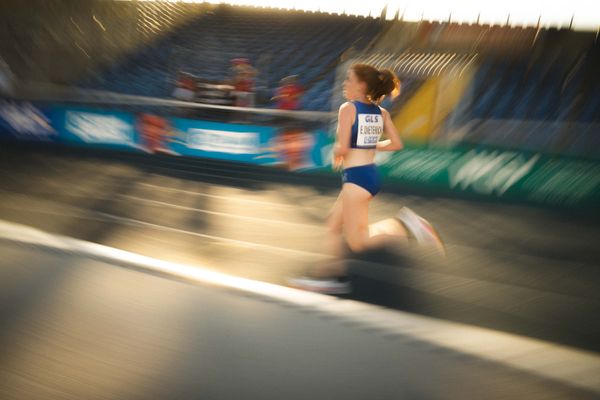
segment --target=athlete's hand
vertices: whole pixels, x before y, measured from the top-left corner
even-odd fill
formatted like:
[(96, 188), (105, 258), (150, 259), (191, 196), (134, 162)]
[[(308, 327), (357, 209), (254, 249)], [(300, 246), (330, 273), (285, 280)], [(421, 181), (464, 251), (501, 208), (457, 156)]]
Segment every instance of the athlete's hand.
[(332, 161), (333, 169), (336, 170), (341, 170), (343, 163), (343, 156), (338, 156), (334, 154), (333, 157), (333, 163)]

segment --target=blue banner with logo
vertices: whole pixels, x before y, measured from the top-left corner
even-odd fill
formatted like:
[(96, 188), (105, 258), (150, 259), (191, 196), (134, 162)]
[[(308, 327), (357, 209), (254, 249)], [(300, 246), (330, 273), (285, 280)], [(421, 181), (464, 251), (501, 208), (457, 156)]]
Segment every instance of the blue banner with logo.
[(143, 150), (135, 126), (135, 118), (133, 114), (125, 112), (100, 110), (84, 108), (70, 108), (54, 107), (51, 114), (52, 123), (59, 134), (59, 141), (65, 143), (89, 146), (120, 149)]
[[(59, 105), (45, 106), (25, 101), (0, 99), (0, 137), (13, 140), (73, 144), (83, 146), (209, 158), (266, 165), (298, 172), (321, 170), (332, 172), (330, 167), (333, 138), (323, 131), (306, 130), (299, 124), (283, 126), (265, 126), (222, 123), (161, 116), (149, 113), (136, 113)], [(410, 147), (398, 153), (378, 153), (376, 160), (383, 175), (396, 184), (419, 186), (448, 192), (571, 206), (598, 204), (600, 200), (600, 163), (596, 160), (587, 160), (495, 149), (427, 149)]]
[(4, 100), (0, 102), (0, 132), (20, 140), (42, 140), (81, 146), (108, 148), (133, 151), (202, 157), (272, 166), (293, 171), (303, 171), (321, 168), (328, 163), (331, 138), (324, 132), (309, 131), (297, 126), (279, 127), (211, 122), (180, 118), (170, 118), (148, 113), (134, 113), (85, 107), (50, 106), (43, 110), (27, 102)]
[(175, 118), (170, 120), (174, 129), (177, 133), (177, 139), (172, 141), (169, 147), (175, 152), (182, 155), (213, 158), (262, 164), (271, 164), (277, 161), (277, 156), (273, 153), (272, 144), (276, 131), (273, 127), (209, 122)]
[(190, 156), (204, 157), (266, 165), (271, 165), (295, 171), (307, 170), (322, 167), (325, 163), (322, 149), (331, 141), (325, 132), (308, 131), (297, 127), (284, 127), (280, 128), (268, 126), (248, 125), (212, 122), (173, 118), (170, 122), (175, 133), (170, 140), (169, 149), (175, 153)]
[(29, 102), (0, 99), (0, 135), (8, 138), (25, 141), (51, 142), (56, 140), (58, 136), (57, 131), (53, 128), (51, 120), (48, 115), (50, 111), (33, 104)]

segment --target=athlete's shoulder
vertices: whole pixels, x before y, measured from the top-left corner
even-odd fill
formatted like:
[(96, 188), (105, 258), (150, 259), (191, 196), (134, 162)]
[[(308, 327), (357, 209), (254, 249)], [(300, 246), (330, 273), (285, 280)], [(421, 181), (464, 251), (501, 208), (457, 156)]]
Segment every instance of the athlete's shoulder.
[(339, 116), (354, 116), (354, 115), (356, 111), (356, 106), (351, 102), (345, 102), (340, 106), (339, 111)]
[(344, 102), (339, 108), (340, 113), (341, 112), (344, 110), (354, 110), (356, 109), (356, 105), (351, 101), (346, 101), (348, 102)]

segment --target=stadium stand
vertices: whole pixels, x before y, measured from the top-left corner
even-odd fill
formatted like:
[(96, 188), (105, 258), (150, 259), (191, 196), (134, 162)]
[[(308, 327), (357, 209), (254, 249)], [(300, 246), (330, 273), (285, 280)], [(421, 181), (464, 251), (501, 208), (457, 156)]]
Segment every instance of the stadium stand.
[(600, 92), (596, 74), (600, 53), (597, 45), (591, 47), (577, 58), (563, 58), (546, 50), (541, 52), (542, 56), (535, 58), (508, 60), (504, 58), (484, 57), (472, 82), (470, 94), (462, 99), (455, 111), (456, 115), (450, 121), (449, 131), (468, 132), (462, 139), (473, 144), (515, 148), (526, 150), (582, 156), (597, 157), (600, 143)]
[[(229, 61), (238, 57), (248, 58), (258, 70), (261, 86), (258, 90), (267, 90), (266, 99), (282, 77), (293, 74), (299, 75), (301, 83), (306, 89), (304, 110), (329, 110), (333, 81), (340, 56), (351, 47), (357, 50), (365, 50), (381, 30), (382, 22), (377, 19), (346, 16), (335, 16), (298, 12), (280, 12), (220, 6), (185, 24), (149, 46), (139, 49), (100, 73), (82, 82), (86, 87), (123, 93), (161, 97), (168, 97), (172, 91), (174, 76), (181, 70), (205, 80), (224, 81), (229, 78)], [(261, 71), (261, 62), (265, 57), (269, 57), (268, 69)]]
[[(255, 104), (260, 107), (275, 106), (269, 100), (282, 77), (297, 74), (305, 91), (301, 106), (303, 110), (330, 111), (340, 103), (339, 80), (345, 66), (343, 62), (359, 55), (375, 63), (398, 60), (397, 71), (403, 74), (403, 96), (392, 105), (397, 112), (428, 77), (439, 71), (439, 59), (476, 56), (475, 74), (467, 89), (443, 123), (440, 138), (455, 138), (468, 144), (594, 157), (600, 156), (600, 120), (599, 45), (595, 32), (574, 32), (567, 29), (543, 29), (456, 23), (385, 21), (381, 19), (296, 11), (285, 11), (221, 5), (160, 2), (109, 2), (93, 0), (84, 4), (75, 0), (46, 1), (34, 0), (31, 7), (12, 0), (2, 9), (12, 11), (0, 17), (2, 21), (0, 52), (19, 82), (32, 82), (36, 93), (41, 92), (45, 83), (54, 84), (45, 92), (90, 94), (89, 89), (171, 99), (180, 73), (189, 73), (199, 84), (195, 101), (225, 105), (232, 104), (231, 93), (216, 93), (230, 77), (230, 61), (235, 58), (247, 58), (257, 70)], [(147, 107), (123, 106), (134, 111), (148, 111)]]

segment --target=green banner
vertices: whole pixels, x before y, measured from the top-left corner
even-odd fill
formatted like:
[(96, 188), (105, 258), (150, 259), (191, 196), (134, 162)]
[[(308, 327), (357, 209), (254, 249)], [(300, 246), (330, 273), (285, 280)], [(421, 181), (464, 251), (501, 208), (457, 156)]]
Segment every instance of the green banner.
[(600, 205), (600, 162), (562, 157), (557, 157), (536, 153), (530, 154), (512, 151), (489, 149), (431, 149), (408, 148), (393, 154), (378, 154), (378, 164), (383, 175), (390, 181), (427, 188), (466, 194), (527, 201), (552, 205), (577, 206)]

